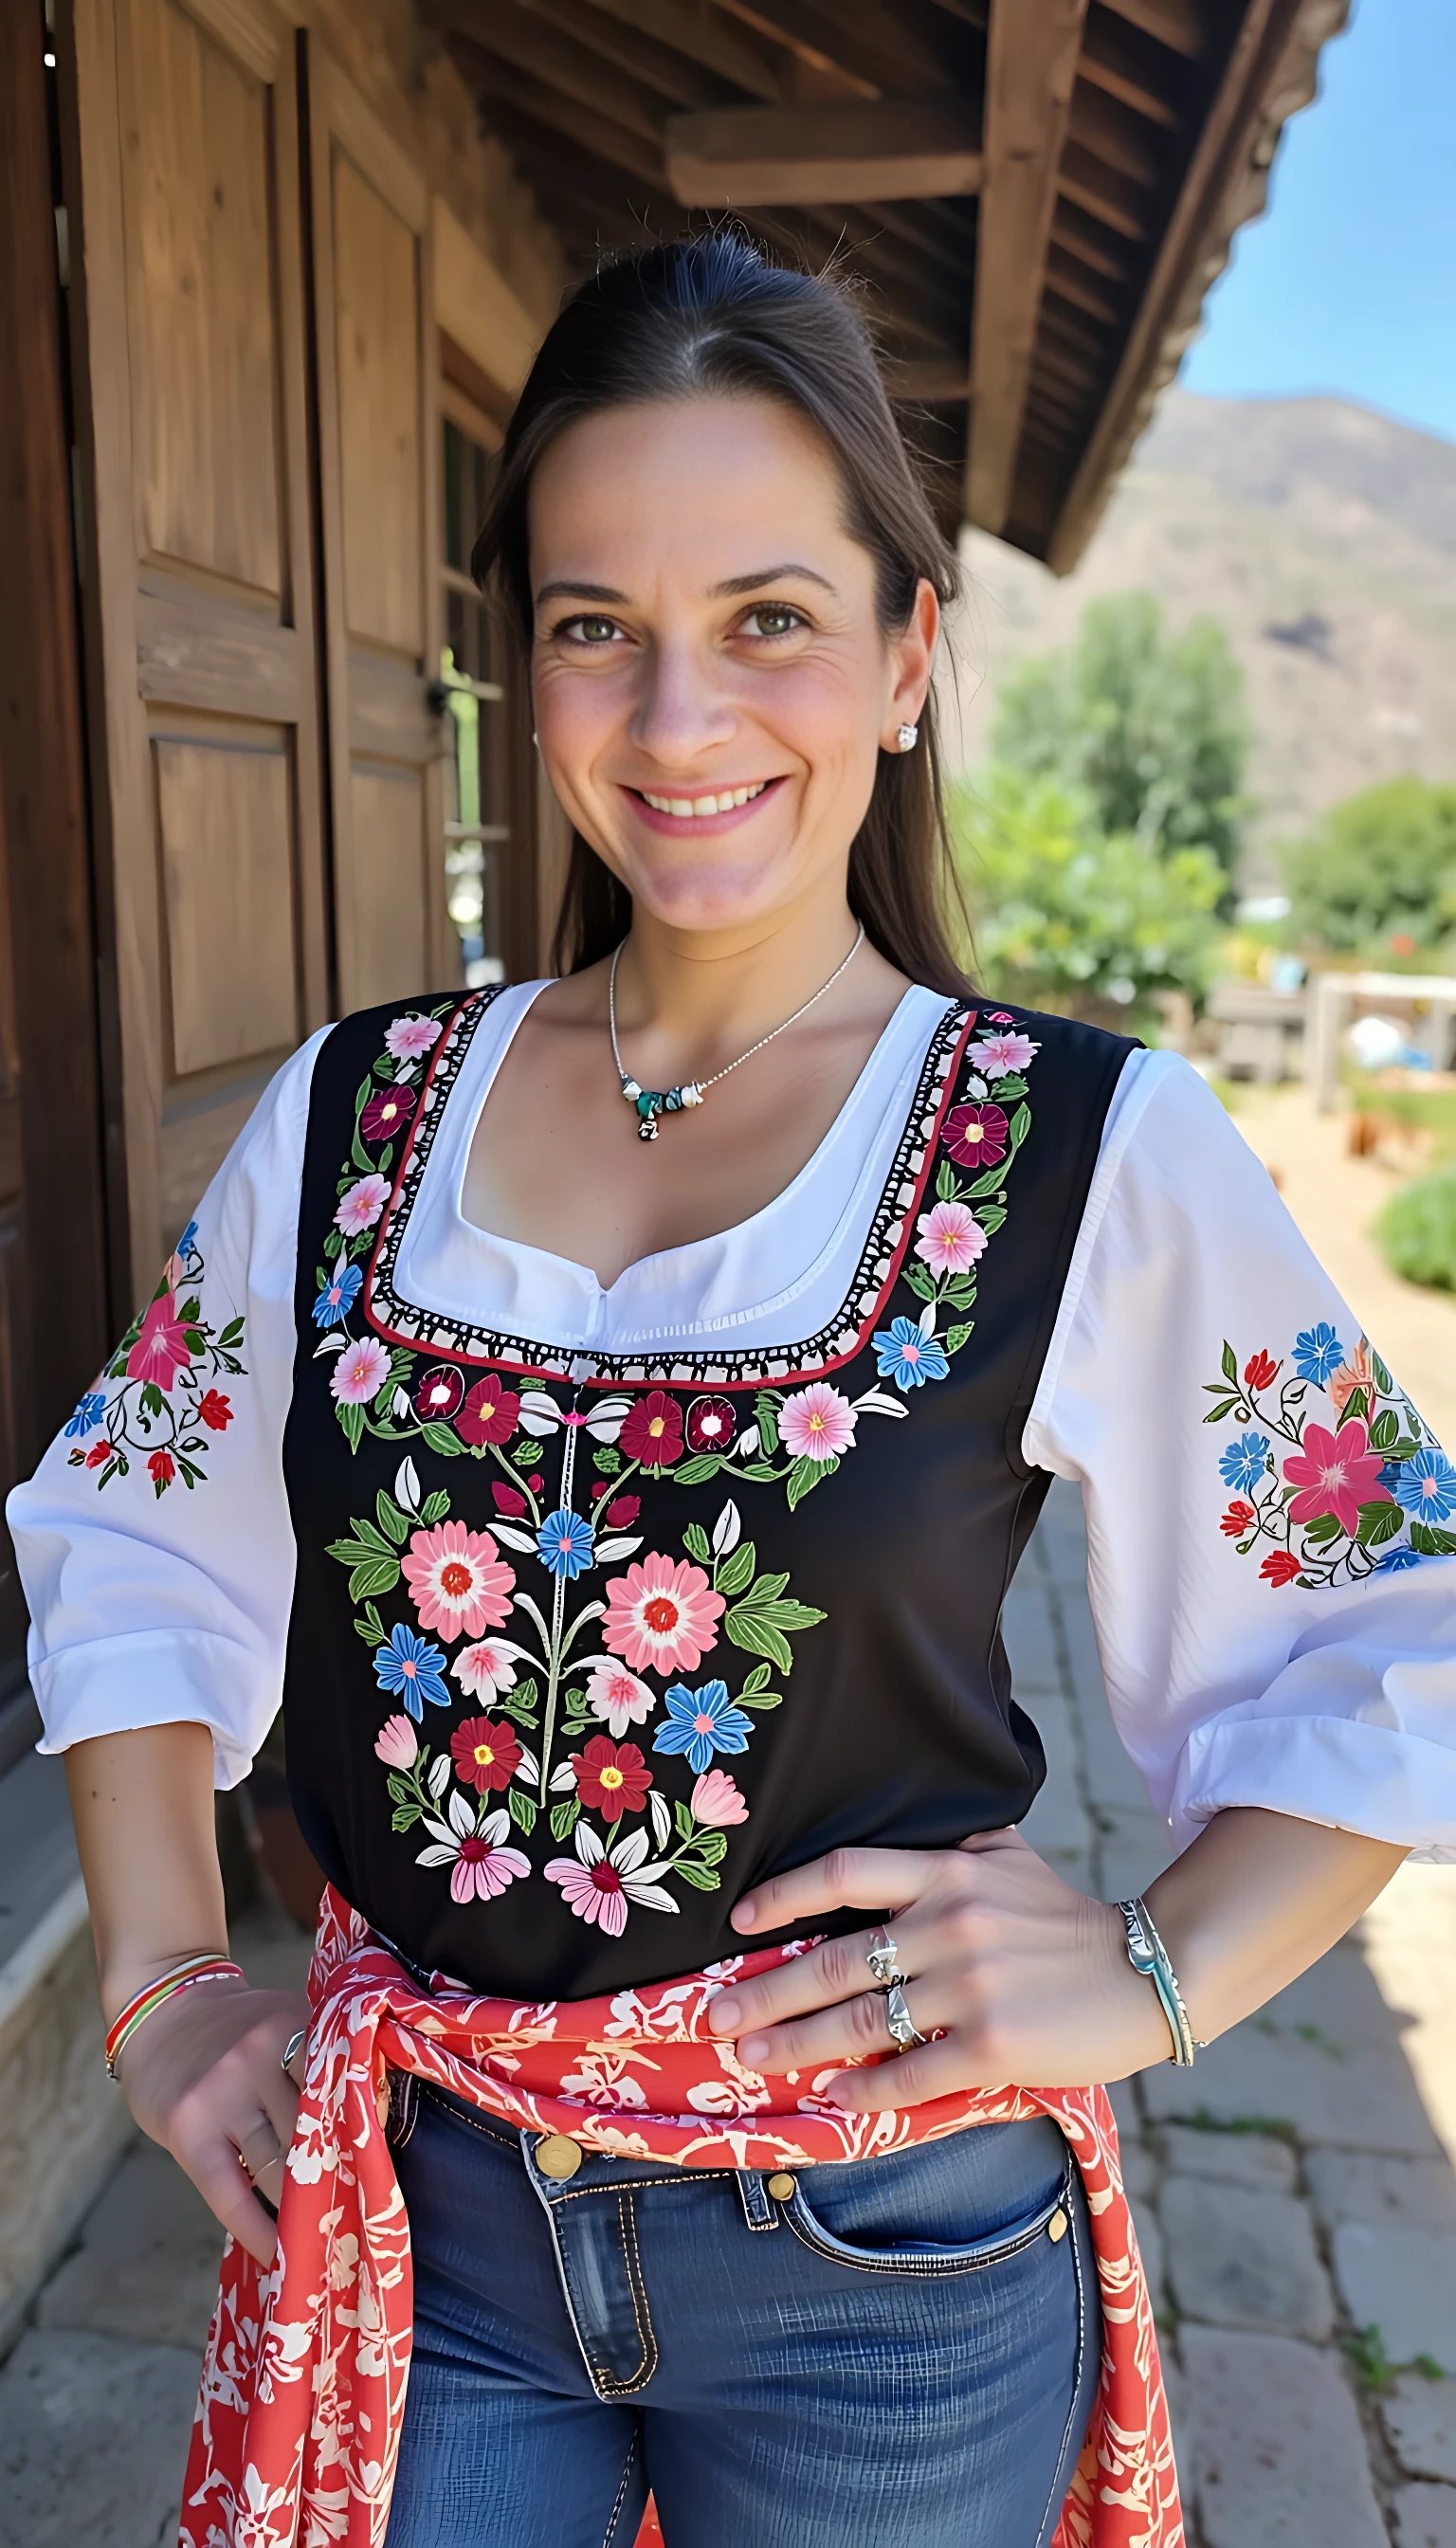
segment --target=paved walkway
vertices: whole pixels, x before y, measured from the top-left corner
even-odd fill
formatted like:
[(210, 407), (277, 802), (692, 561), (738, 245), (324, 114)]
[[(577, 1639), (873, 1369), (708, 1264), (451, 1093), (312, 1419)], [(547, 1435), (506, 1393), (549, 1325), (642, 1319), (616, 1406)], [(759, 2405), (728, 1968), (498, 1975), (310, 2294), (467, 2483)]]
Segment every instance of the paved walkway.
[[(1358, 1933), (1268, 2008), (1201, 2056), (1191, 2075), (1162, 2067), (1115, 2090), (1130, 2184), (1163, 2333), (1194, 2548), (1456, 2548), (1456, 2057), (1448, 2004), (1456, 1955), (1456, 1868), (1404, 1870)], [(219, 2240), (209, 2215), (169, 2160), (138, 2141), (93, 2212), (0, 2377), (0, 2548), (170, 2548), (198, 2360), (213, 2291)], [(1107, 1716), (1086, 1597), (1079, 1502), (1056, 1488), (1008, 1605), (1018, 1695), (1045, 1732), (1051, 1772), (1027, 1827), (1032, 1842), (1079, 1887), (1107, 1898), (1144, 1886), (1164, 1860), (1163, 1835)], [(257, 1978), (281, 1981), (304, 1963), (301, 1941), (264, 1916), (243, 1927), (236, 1948)]]

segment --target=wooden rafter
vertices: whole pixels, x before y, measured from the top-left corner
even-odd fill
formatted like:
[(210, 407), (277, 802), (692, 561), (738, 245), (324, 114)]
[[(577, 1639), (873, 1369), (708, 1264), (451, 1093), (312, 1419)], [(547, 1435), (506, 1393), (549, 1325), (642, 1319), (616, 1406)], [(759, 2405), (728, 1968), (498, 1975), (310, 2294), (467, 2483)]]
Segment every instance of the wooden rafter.
[(451, 49), (488, 112), (501, 103), (512, 110), (511, 132), (516, 114), (528, 117), (555, 136), (571, 139), (581, 151), (637, 181), (661, 199), (666, 193), (660, 150), (604, 115), (592, 113), (545, 81), (518, 69), (462, 37), (451, 38)]
[(668, 47), (763, 102), (774, 103), (780, 95), (780, 79), (760, 48), (745, 41), (718, 17), (692, 7), (691, 0), (588, 0), (588, 4), (598, 14), (623, 24), (646, 40)]
[(942, 38), (930, 12), (917, 27), (912, 10), (901, 11), (880, 0), (720, 0), (720, 5), (740, 21), (783, 45), (811, 69), (840, 72), (866, 96), (905, 95), (952, 89), (956, 83), (955, 56), (959, 45), (949, 29)]
[(978, 219), (971, 371), (972, 387), (966, 492), (967, 518), (999, 534), (1008, 518), (1047, 246), (1087, 0), (993, 0), (988, 40), (985, 111), (985, 173)]
[(657, 143), (667, 109), (642, 82), (575, 46), (529, 10), (506, 0), (430, 0), (434, 23), (467, 40), (481, 55), (493, 56), (590, 114), (599, 114), (647, 143)]
[(516, 5), (554, 31), (588, 58), (596, 57), (630, 77), (673, 109), (691, 112), (738, 101), (737, 94), (722, 78), (685, 55), (585, 0), (516, 0)]
[(1206, 32), (1195, 0), (1104, 0), (1111, 11), (1172, 50), (1190, 59), (1199, 59), (1206, 47)]
[(735, 108), (669, 118), (665, 136), (667, 172), (674, 194), (683, 204), (722, 207), (932, 198), (975, 193), (983, 165), (970, 102), (957, 98), (771, 108)]

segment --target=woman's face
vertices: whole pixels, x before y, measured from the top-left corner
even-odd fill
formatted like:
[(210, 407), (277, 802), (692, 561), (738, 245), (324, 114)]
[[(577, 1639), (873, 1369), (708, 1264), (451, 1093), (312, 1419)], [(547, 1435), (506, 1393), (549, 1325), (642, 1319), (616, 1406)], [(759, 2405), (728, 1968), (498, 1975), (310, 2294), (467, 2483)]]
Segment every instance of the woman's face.
[(562, 806), (646, 912), (686, 931), (731, 928), (844, 884), (850, 847), (869, 801), (878, 754), (921, 712), (939, 621), (934, 592), (922, 583), (908, 631), (887, 640), (876, 620), (874, 563), (845, 528), (843, 487), (829, 448), (794, 411), (766, 399), (713, 397), (620, 408), (568, 428), (538, 466), (530, 497), (534, 714), (541, 749)]

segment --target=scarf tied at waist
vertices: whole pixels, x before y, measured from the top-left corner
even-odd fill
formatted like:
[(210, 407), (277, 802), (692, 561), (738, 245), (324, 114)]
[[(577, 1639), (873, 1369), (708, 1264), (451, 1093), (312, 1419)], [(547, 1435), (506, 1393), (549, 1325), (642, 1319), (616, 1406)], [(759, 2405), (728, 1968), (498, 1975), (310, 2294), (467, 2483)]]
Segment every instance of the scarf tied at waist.
[(391, 2068), (415, 2074), (515, 2128), (570, 2136), (594, 2152), (693, 2165), (773, 2170), (879, 2155), (977, 2125), (1050, 2116), (1070, 2143), (1086, 2194), (1103, 2310), (1104, 2359), (1087, 2434), (1051, 2548), (1183, 2548), (1183, 2527), (1151, 2306), (1120, 2170), (1116, 2126), (1104, 2087), (968, 2089), (907, 2110), (855, 2116), (739, 2064), (732, 2041), (709, 2035), (706, 2014), (717, 1991), (804, 1952), (807, 1941), (734, 1956), (700, 1973), (590, 2000), (536, 2004), (474, 1996), (452, 1983), (428, 1993), (330, 1885), (324, 1892), (310, 1982), (311, 2018), (305, 2086), (287, 2161), (274, 2262), (266, 2272), (229, 2239), (209, 2335), (184, 2490), (179, 2548), (384, 2548), (412, 2341), (412, 2282), (409, 2228), (385, 2129)]

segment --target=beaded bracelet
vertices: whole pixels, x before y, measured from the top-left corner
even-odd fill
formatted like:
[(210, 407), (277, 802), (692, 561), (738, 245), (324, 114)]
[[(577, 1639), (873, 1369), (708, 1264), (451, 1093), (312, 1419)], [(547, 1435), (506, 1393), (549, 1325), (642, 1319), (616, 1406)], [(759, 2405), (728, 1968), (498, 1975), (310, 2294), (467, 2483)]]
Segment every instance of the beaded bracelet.
[(107, 2034), (105, 2044), (105, 2065), (113, 2081), (117, 2079), (116, 2063), (122, 2049), (147, 2018), (168, 2000), (197, 1983), (224, 1980), (246, 1981), (241, 1965), (226, 1957), (206, 1953), (189, 1958), (136, 1993), (118, 2015)]
[(1193, 2038), (1191, 2024), (1169, 1956), (1143, 1900), (1133, 1896), (1117, 1903), (1128, 1933), (1128, 1956), (1135, 1969), (1152, 1981), (1174, 2044), (1170, 2061), (1177, 2066), (1192, 2066), (1197, 2048), (1207, 2048), (1201, 2040)]

